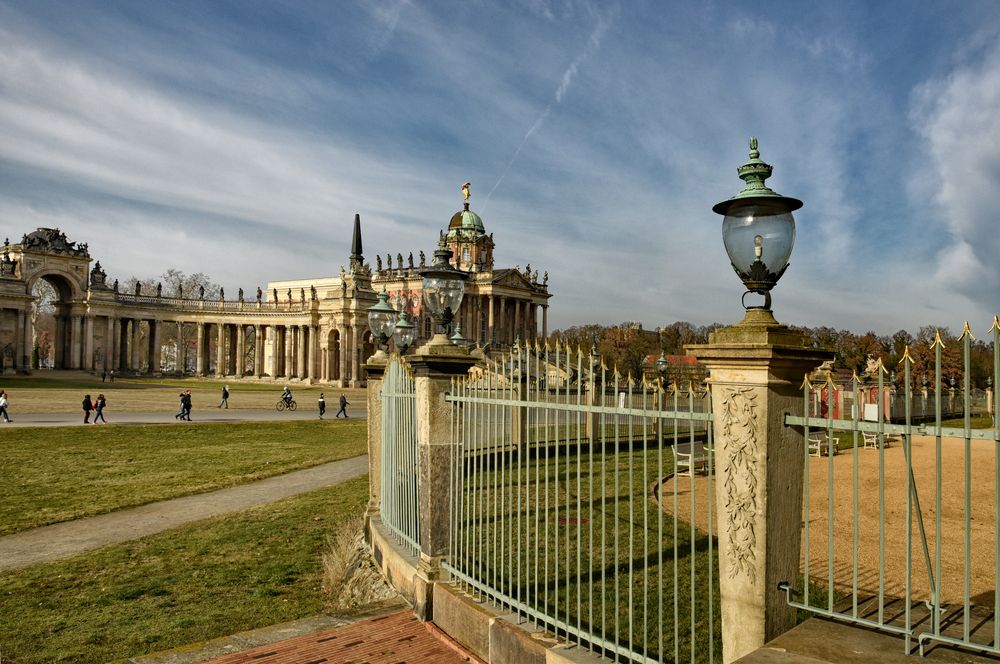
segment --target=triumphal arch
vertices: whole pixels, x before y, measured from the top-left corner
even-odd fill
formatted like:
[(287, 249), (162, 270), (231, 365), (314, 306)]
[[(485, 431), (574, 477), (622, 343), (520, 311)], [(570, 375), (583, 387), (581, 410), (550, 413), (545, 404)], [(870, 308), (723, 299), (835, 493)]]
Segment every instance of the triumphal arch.
[[(378, 256), (375, 269), (363, 258), (360, 217), (355, 215), (351, 253), (338, 275), (323, 278), (276, 280), (246, 295), (241, 288), (236, 298), (206, 298), (204, 292), (164, 295), (159, 285), (154, 292), (123, 292), (91, 254), (88, 244), (71, 241), (58, 229), (40, 228), (23, 236), (19, 243), (4, 242), (0, 259), (0, 372), (30, 372), (33, 347), (33, 288), (43, 278), (56, 291), (54, 357), (55, 368), (159, 374), (166, 372), (225, 377), (326, 382), (345, 387), (364, 384), (364, 363), (375, 350), (367, 322), (367, 311), (377, 300), (376, 291), (386, 290), (395, 309), (406, 312), (417, 325), (419, 343), (433, 335), (433, 325), (422, 305), (420, 268), (425, 264), (425, 251), (414, 253)], [(493, 234), (487, 234), (482, 219), (470, 209), (467, 196), (463, 209), (454, 214), (440, 238), (453, 252), (453, 264), (470, 275), (458, 319), (465, 338), (489, 352), (503, 350), (518, 339), (528, 340), (547, 335), (548, 275), (527, 268), (495, 268), (493, 260)]]

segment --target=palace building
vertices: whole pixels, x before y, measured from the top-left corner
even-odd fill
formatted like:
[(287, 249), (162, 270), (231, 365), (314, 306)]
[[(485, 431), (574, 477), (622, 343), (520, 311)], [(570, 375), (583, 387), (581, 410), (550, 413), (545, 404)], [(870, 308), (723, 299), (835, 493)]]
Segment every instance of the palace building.
[[(33, 287), (42, 278), (56, 289), (54, 359), (55, 368), (159, 374), (163, 372), (330, 383), (339, 386), (364, 385), (364, 364), (375, 349), (367, 321), (367, 310), (377, 302), (377, 293), (385, 289), (395, 310), (406, 312), (418, 327), (417, 346), (431, 337), (435, 329), (422, 305), (420, 268), (427, 263), (422, 250), (416, 262), (412, 254), (376, 259), (375, 270), (363, 258), (360, 215), (355, 215), (349, 268), (342, 267), (339, 275), (310, 279), (275, 280), (248, 298), (241, 288), (236, 299), (206, 299), (202, 292), (165, 296), (158, 287), (156, 293), (122, 292), (92, 255), (86, 243), (71, 242), (60, 230), (40, 228), (15, 243), (5, 242), (0, 260), (0, 372), (30, 372), (33, 347)], [(452, 265), (470, 274), (456, 321), (465, 338), (488, 353), (503, 350), (518, 340), (531, 340), (547, 333), (548, 275), (526, 268), (495, 268), (493, 257), (494, 242), (477, 213), (470, 211), (467, 187), (464, 209), (454, 214), (440, 238), (452, 251)]]

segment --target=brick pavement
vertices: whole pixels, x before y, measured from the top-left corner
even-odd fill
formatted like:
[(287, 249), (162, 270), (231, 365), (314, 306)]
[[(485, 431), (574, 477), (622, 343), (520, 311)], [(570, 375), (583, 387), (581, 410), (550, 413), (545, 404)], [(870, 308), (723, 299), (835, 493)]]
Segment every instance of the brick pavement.
[(431, 625), (422, 623), (408, 609), (403, 611), (300, 637), (209, 660), (206, 664), (444, 664), (482, 663), (477, 658), (464, 652), (460, 647)]

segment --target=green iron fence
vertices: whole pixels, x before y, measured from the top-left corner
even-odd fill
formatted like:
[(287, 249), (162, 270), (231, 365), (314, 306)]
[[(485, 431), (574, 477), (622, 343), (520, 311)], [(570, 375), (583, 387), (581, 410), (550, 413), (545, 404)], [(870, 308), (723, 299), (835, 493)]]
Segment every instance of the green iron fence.
[[(455, 379), (446, 401), (452, 405), (451, 554), (442, 566), (471, 592), (590, 651), (616, 661), (645, 662), (713, 661), (720, 648), (716, 543), (707, 533), (713, 532), (712, 475), (675, 477), (675, 450), (693, 471), (713, 467), (710, 396), (693, 390), (664, 392), (657, 383), (640, 385), (602, 367), (598, 358), (560, 347), (517, 347), (494, 363), (474, 369), (468, 378)], [(569, 377), (550, 389), (545, 378), (554, 374)]]
[(380, 512), (382, 520), (401, 545), (407, 548), (413, 556), (420, 553), (419, 537), (418, 482), (417, 464), (416, 405), (414, 380), (404, 360), (394, 355), (386, 367), (382, 387), (382, 409), (381, 496)]
[[(967, 323), (960, 342), (964, 372), (958, 392), (942, 373), (943, 344), (939, 334), (932, 344), (934, 366), (929, 388), (934, 417), (918, 424), (919, 412), (928, 398), (927, 389), (915, 390), (912, 355), (908, 346), (900, 363), (903, 385), (894, 397), (902, 411), (902, 422), (891, 422), (884, 398), (878, 398), (874, 421), (865, 421), (859, 407), (836, 419), (832, 383), (816, 386), (805, 381), (802, 415), (786, 415), (785, 424), (804, 428), (804, 498), (802, 581), (781, 584), (791, 606), (904, 636), (905, 651), (924, 653), (926, 645), (935, 642), (1000, 654), (1000, 557), (1000, 430), (996, 428), (997, 406), (991, 395), (977, 400), (970, 372), (972, 335)], [(1000, 323), (995, 318), (992, 330), (993, 382), (1000, 373)], [(876, 394), (883, 394), (889, 371), (879, 365)], [(961, 426), (945, 426), (944, 412), (958, 410)], [(853, 377), (853, 403), (859, 403), (860, 381)]]

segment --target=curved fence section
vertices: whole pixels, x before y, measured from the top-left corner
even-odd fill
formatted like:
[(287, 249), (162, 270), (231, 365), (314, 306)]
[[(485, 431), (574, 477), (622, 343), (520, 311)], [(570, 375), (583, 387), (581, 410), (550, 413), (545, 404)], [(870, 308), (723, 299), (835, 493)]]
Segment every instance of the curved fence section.
[(414, 379), (405, 361), (393, 355), (386, 368), (382, 390), (382, 418), (381, 505), (381, 519), (399, 543), (415, 556), (419, 554), (419, 524), (417, 455), (416, 400)]
[(713, 661), (720, 648), (717, 546), (713, 538), (712, 433), (710, 396), (694, 389), (663, 391), (660, 381), (641, 384), (602, 367), (598, 358), (574, 350), (519, 347), (496, 362), (473, 370), (469, 378), (455, 379), (446, 401), (452, 405), (450, 556), (442, 565), (473, 594), (609, 659), (634, 662)]

